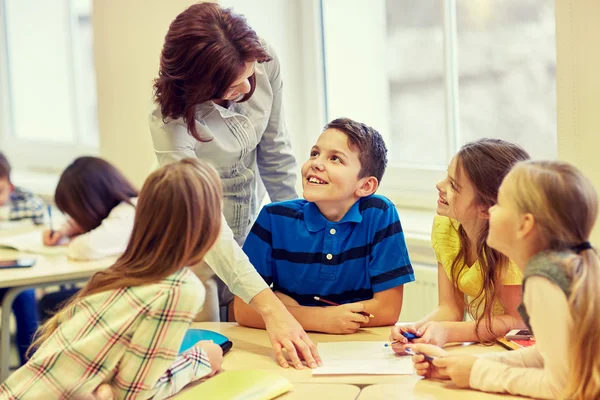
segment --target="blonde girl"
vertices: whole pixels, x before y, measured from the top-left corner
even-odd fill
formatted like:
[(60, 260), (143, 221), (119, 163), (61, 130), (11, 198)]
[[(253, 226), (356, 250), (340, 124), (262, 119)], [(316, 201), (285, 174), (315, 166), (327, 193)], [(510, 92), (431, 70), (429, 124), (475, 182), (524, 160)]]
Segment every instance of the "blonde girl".
[(215, 169), (196, 159), (185, 159), (156, 171), (148, 177), (139, 196), (131, 238), (124, 252), (112, 267), (95, 274), (70, 303), (43, 326), (33, 347), (39, 347), (28, 363), (9, 377), (0, 388), (0, 399), (41, 398), (67, 398), (92, 393), (100, 384), (109, 383), (116, 398), (147, 398), (160, 399), (173, 395), (190, 382), (213, 373), (219, 368), (222, 358), (221, 348), (211, 343), (200, 343), (180, 355), (178, 351), (185, 332), (204, 302), (204, 286), (186, 266), (197, 264), (218, 238), (221, 225), (221, 184)]
[(504, 392), (538, 398), (600, 399), (600, 260), (596, 251), (589, 243), (589, 237), (597, 217), (598, 207), (597, 194), (591, 182), (574, 167), (566, 163), (544, 161), (518, 164), (501, 185), (497, 204), (490, 209), (490, 231), (487, 241), (490, 246), (514, 260), (524, 272), (523, 303), (519, 310), (536, 338), (536, 346), (512, 352), (490, 354), (479, 358), (471, 356), (449, 356), (436, 346), (418, 345), (415, 350), (431, 355), (444, 356), (431, 364), (424, 362), (423, 356), (414, 356), (413, 360), (420, 375), (451, 379), (459, 386), (494, 392)]
[[(432, 243), (438, 262), (438, 278), (439, 306), (423, 319), (411, 325), (397, 326), (392, 329), (391, 340), (400, 342), (392, 347), (399, 353), (404, 353), (403, 344), (408, 342), (401, 333), (410, 332), (420, 336), (414, 343), (429, 343), (441, 346), (448, 342), (473, 341), (489, 342), (513, 329), (524, 326), (516, 309), (521, 300), (521, 273), (516, 265), (506, 257), (486, 244), (489, 226), (488, 208), (495, 203), (499, 187), (503, 178), (517, 162), (529, 159), (527, 152), (517, 145), (496, 139), (483, 139), (464, 145), (450, 163), (447, 177), (436, 185), (439, 195), (432, 233)], [(464, 321), (465, 314), (469, 314), (473, 320)]]

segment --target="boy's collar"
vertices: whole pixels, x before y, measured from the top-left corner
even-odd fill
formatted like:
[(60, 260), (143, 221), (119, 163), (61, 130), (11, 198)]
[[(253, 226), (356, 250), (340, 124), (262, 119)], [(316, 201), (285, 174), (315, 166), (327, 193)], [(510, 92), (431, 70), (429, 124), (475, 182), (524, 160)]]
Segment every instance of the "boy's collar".
[(303, 210), (304, 218), (307, 228), (311, 232), (316, 232), (325, 228), (328, 223), (333, 224), (339, 224), (351, 222), (358, 223), (362, 222), (362, 216), (359, 205), (360, 199), (356, 201), (339, 222), (333, 222), (326, 219), (322, 214), (316, 204), (312, 202), (308, 202), (304, 205)]

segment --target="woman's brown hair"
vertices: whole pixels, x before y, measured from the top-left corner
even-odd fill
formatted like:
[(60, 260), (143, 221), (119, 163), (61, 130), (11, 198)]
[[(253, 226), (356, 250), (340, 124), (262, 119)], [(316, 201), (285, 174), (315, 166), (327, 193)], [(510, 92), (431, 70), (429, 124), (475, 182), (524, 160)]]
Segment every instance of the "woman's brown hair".
[[(457, 154), (457, 174), (464, 172), (475, 190), (475, 205), (480, 206), (486, 210), (496, 203), (499, 188), (503, 179), (517, 162), (530, 159), (529, 154), (520, 146), (498, 139), (489, 139), (485, 138), (465, 144)], [(489, 247), (486, 242), (489, 230), (489, 220), (485, 220), (484, 226), (475, 239), (477, 257), (481, 270), (483, 284), (479, 292), (468, 305), (467, 311), (476, 321), (476, 332), (482, 342), (478, 327), (485, 321), (486, 331), (492, 336), (492, 318), (494, 304), (498, 298), (498, 285), (510, 261), (501, 253)], [(451, 270), (452, 279), (456, 294), (460, 293), (458, 282), (463, 266), (467, 264), (467, 258), (471, 251), (470, 241), (462, 225), (458, 225), (458, 232), (460, 243), (460, 249), (452, 263)]]
[(569, 377), (565, 391), (560, 398), (583, 400), (600, 398), (600, 259), (596, 250), (585, 245), (580, 251), (572, 249), (588, 241), (598, 215), (598, 196), (591, 181), (572, 165), (557, 161), (536, 161), (525, 163), (519, 163), (506, 178), (503, 184), (510, 188), (509, 193), (513, 194), (510, 199), (520, 214), (532, 214), (540, 240), (541, 247), (551, 252), (552, 256), (564, 267), (571, 280), (570, 293), (568, 300), (574, 327), (570, 332), (568, 365), (569, 369)]
[(138, 192), (126, 178), (113, 166), (108, 162), (98, 157), (81, 157), (72, 162), (63, 172), (60, 178), (55, 191), (55, 202), (58, 208), (67, 215), (80, 227), (86, 232), (90, 231), (98, 227), (102, 222), (116, 206), (123, 202), (131, 204), (131, 198), (138, 197)]
[[(213, 3), (205, 2), (198, 4), (194, 4), (177, 16), (170, 26), (166, 36), (160, 59), (159, 77), (154, 81), (155, 101), (160, 105), (163, 120), (183, 117), (189, 132), (196, 140), (202, 141), (195, 127), (195, 112), (196, 106), (210, 100), (223, 98), (229, 87), (245, 72), (245, 62), (266, 62), (272, 60), (261, 44), (256, 33), (252, 30), (243, 16)], [(247, 101), (252, 95), (255, 88), (255, 75), (249, 78), (251, 89), (240, 101)]]
[(188, 158), (161, 168), (153, 172), (146, 180), (139, 196), (132, 233), (125, 251), (112, 266), (107, 269), (96, 273), (68, 304), (41, 327), (30, 349), (35, 349), (45, 341), (58, 327), (58, 322), (63, 314), (84, 297), (110, 290), (149, 284), (159, 281), (184, 267), (199, 263), (218, 238), (221, 226), (221, 211), (222, 193), (221, 182), (215, 169), (208, 164), (195, 159)]

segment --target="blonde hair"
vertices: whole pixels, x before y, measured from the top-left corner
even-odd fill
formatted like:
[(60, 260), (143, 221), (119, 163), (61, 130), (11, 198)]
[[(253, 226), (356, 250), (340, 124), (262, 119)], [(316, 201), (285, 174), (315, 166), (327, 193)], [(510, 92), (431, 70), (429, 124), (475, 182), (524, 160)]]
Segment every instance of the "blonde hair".
[(111, 267), (96, 273), (69, 303), (42, 326), (36, 334), (36, 339), (29, 349), (30, 353), (47, 340), (58, 327), (58, 321), (66, 314), (84, 297), (110, 290), (153, 283), (161, 280), (186, 266), (199, 263), (218, 238), (221, 226), (222, 198), (222, 190), (219, 176), (213, 167), (196, 159), (188, 158), (161, 168), (153, 172), (146, 180), (139, 196), (132, 233), (125, 251)]
[(597, 216), (598, 204), (597, 194), (590, 180), (572, 165), (562, 162), (552, 161), (520, 162), (509, 174), (505, 180), (510, 193), (517, 194), (510, 200), (522, 214), (532, 214), (544, 248), (553, 251), (571, 279), (571, 293), (568, 299), (570, 310), (576, 329), (572, 329), (571, 348), (569, 355), (569, 380), (563, 396), (572, 399), (594, 399), (600, 397), (600, 297), (600, 260), (595, 249), (591, 248), (582, 250), (576, 253), (572, 248), (588, 241)]

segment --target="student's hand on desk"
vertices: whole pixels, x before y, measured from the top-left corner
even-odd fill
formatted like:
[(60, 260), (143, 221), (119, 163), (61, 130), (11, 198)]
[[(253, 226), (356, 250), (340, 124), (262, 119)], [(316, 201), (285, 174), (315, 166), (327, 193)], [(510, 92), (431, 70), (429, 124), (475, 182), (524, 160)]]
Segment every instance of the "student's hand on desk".
[(223, 359), (223, 351), (221, 347), (210, 340), (203, 340), (196, 343), (206, 352), (210, 362), (212, 371), (208, 376), (212, 376), (220, 370), (222, 365)]
[(441, 358), (433, 361), (435, 368), (443, 372), (444, 375), (448, 376), (457, 387), (462, 388), (466, 388), (470, 387), (470, 374), (477, 357), (470, 355), (454, 355)]
[(356, 303), (350, 303), (337, 306), (324, 307), (323, 310), (324, 314), (323, 323), (323, 331), (327, 333), (340, 334), (349, 334), (357, 332), (360, 328), (362, 323), (368, 323), (370, 318), (359, 313), (366, 311), (363, 303), (358, 302)]
[(401, 355), (405, 353), (404, 349), (404, 345), (409, 343), (409, 340), (403, 336), (403, 333), (412, 333), (418, 336), (421, 336), (421, 332), (412, 324), (407, 324), (405, 325), (393, 326), (391, 332), (389, 339), (392, 343), (396, 341), (400, 343), (392, 344), (392, 348), (396, 353)]
[(435, 357), (447, 357), (448, 353), (440, 347), (428, 344), (409, 344), (404, 347), (409, 348), (413, 351), (421, 354), (413, 355), (412, 358), (413, 365), (418, 375), (434, 379), (443, 379), (447, 380), (450, 379), (446, 372), (446, 368), (438, 368), (435, 362), (442, 359), (435, 360), (433, 362), (426, 361), (424, 355)]
[(271, 313), (267, 315), (263, 315), (265, 325), (271, 344), (275, 351), (275, 355), (278, 362), (283, 368), (288, 368), (289, 364), (282, 352), (285, 348), (295, 369), (302, 369), (303, 365), (300, 356), (312, 368), (322, 365), (316, 346), (308, 336), (302, 327), (286, 308), (282, 306), (280, 311)]
[(42, 234), (42, 236), (43, 244), (47, 246), (54, 246), (58, 244), (65, 236), (64, 235), (61, 231), (56, 231), (44, 230)]
[(442, 346), (446, 344), (448, 340), (448, 327), (444, 322), (430, 321), (421, 326), (419, 330), (422, 336), (412, 341), (414, 343), (426, 343), (435, 345)]

